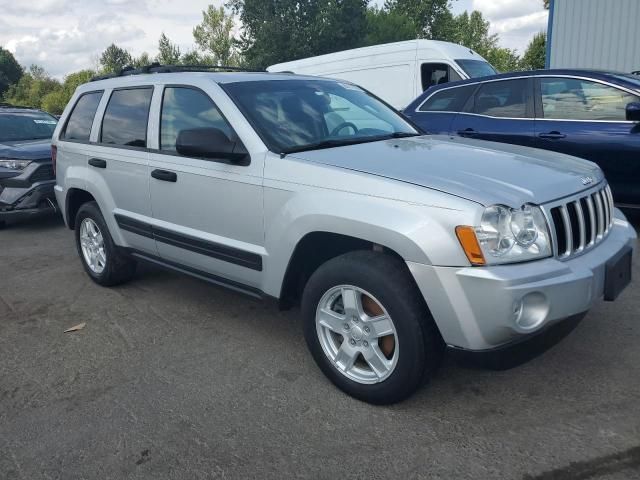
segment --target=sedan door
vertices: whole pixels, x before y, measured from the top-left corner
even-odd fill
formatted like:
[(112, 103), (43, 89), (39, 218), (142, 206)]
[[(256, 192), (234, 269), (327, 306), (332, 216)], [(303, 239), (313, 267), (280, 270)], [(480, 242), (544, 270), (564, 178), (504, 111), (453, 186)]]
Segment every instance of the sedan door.
[(210, 280), (241, 288), (259, 286), (264, 250), (263, 205), (262, 175), (264, 158), (250, 158), (246, 154), (246, 161), (238, 162), (223, 158), (212, 158), (195, 146), (203, 134), (214, 148), (219, 142), (221, 152), (230, 141), (244, 148), (237, 134), (207, 93), (195, 87), (166, 85), (158, 108), (159, 128), (158, 148), (150, 153), (150, 196), (154, 220), (153, 231), (159, 255), (163, 261), (205, 276)]
[(593, 161), (601, 167), (610, 184), (616, 203), (627, 204), (640, 204), (640, 162), (638, 158), (640, 151), (640, 128), (637, 122), (626, 121), (626, 104), (640, 101), (638, 96), (617, 87), (599, 82), (580, 78), (566, 77), (542, 77), (537, 79), (536, 92), (536, 147), (576, 156)]
[(438, 90), (431, 94), (427, 93), (426, 98), (420, 99), (414, 102), (406, 109), (405, 114), (425, 132), (429, 134), (449, 134), (452, 121), (459, 112), (463, 109), (470, 97), (478, 86), (474, 84), (472, 85), (464, 85), (457, 87), (451, 87)]
[(482, 83), (462, 112), (455, 117), (451, 125), (451, 134), (471, 138), (528, 146), (534, 145), (533, 84), (530, 78), (512, 78), (514, 79), (493, 80)]

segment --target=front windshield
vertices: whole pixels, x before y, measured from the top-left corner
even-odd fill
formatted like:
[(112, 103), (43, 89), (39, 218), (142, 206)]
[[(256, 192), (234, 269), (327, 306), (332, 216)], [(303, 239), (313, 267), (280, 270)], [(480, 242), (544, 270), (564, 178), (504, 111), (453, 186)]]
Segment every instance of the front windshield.
[(494, 75), (498, 73), (496, 69), (492, 65), (485, 61), (479, 60), (459, 59), (455, 61), (463, 70), (467, 74), (469, 78), (476, 78)]
[(23, 112), (0, 113), (0, 142), (23, 141), (30, 140), (47, 139), (51, 138), (55, 129), (57, 122), (55, 118), (48, 114), (42, 112), (28, 111)]
[(395, 111), (358, 87), (348, 83), (329, 80), (293, 79), (239, 82), (222, 85), (242, 111), (267, 145), (269, 149), (277, 153), (283, 153), (367, 142), (397, 137), (418, 135), (417, 131)]

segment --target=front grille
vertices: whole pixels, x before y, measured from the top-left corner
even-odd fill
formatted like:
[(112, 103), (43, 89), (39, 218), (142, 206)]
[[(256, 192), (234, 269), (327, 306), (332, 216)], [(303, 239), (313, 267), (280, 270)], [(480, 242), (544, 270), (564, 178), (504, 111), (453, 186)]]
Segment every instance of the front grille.
[(42, 182), (43, 181), (54, 180), (55, 178), (52, 165), (43, 165), (38, 168), (35, 171), (29, 178), (29, 181), (32, 183)]
[(558, 258), (569, 258), (595, 246), (605, 238), (613, 225), (614, 213), (614, 204), (610, 188), (607, 184), (604, 188), (598, 189), (559, 204), (551, 206), (548, 210), (552, 224), (554, 239), (555, 251)]

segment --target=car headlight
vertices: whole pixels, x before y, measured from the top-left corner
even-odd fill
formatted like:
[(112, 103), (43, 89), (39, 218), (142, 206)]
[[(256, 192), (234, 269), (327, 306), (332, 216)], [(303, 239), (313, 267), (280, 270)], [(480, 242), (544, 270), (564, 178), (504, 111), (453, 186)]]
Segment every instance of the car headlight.
[(0, 167), (12, 169), (17, 170), (22, 170), (31, 163), (31, 160), (8, 159), (0, 159)]
[(470, 262), (475, 265), (496, 264), (519, 262), (551, 256), (552, 250), (548, 225), (542, 211), (538, 206), (526, 204), (519, 209), (515, 209), (501, 205), (495, 205), (486, 208), (481, 219), (480, 226), (472, 227), (463, 226), (457, 227), (456, 233)]

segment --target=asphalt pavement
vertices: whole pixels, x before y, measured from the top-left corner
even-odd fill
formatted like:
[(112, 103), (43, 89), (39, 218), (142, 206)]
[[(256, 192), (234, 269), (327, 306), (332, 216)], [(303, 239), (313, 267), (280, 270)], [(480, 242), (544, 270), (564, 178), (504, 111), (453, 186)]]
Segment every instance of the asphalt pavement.
[[(634, 259), (634, 281), (615, 303), (599, 303), (570, 335), (544, 354), (519, 367), (502, 372), (460, 365), (448, 357), (434, 380), (407, 401), (390, 407), (373, 407), (342, 394), (325, 379), (306, 350), (297, 309), (281, 313), (273, 303), (259, 301), (174, 273), (144, 266), (132, 283), (109, 290), (93, 284), (81, 268), (71, 232), (57, 218), (19, 224), (0, 231), (0, 479), (183, 479), (396, 478), (564, 480), (640, 478), (640, 263)], [(82, 321), (87, 325), (75, 333), (62, 333)], [(640, 227), (640, 215), (633, 220)]]

